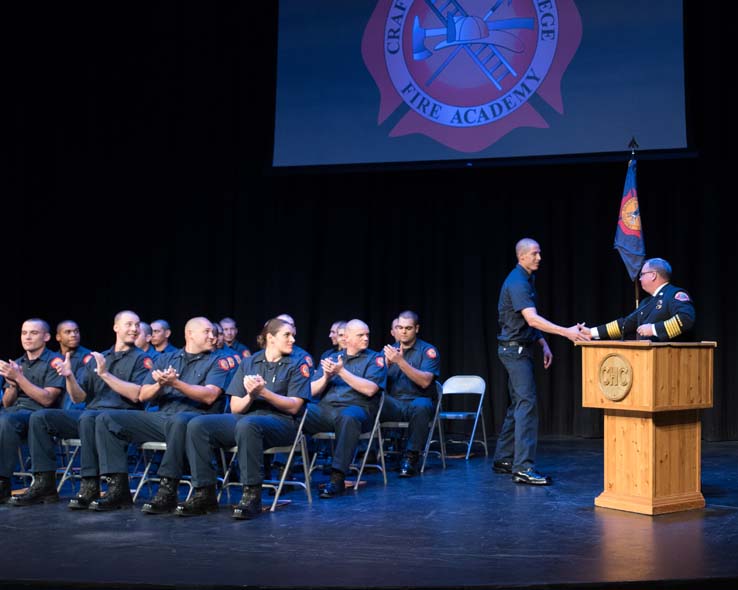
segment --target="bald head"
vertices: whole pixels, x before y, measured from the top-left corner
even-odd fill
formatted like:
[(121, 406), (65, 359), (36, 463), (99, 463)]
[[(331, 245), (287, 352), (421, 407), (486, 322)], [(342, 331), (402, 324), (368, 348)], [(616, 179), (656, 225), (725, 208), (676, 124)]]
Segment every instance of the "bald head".
[(366, 323), (358, 319), (353, 319), (346, 323), (346, 350), (349, 355), (353, 355), (367, 349), (369, 344), (369, 328)]
[(528, 238), (523, 238), (517, 242), (515, 249), (516, 255), (518, 259), (522, 256), (529, 252), (531, 249), (539, 247), (539, 244), (535, 240)]
[(195, 354), (215, 350), (216, 339), (213, 334), (213, 325), (206, 317), (194, 317), (187, 321), (185, 328), (185, 351), (189, 353)]

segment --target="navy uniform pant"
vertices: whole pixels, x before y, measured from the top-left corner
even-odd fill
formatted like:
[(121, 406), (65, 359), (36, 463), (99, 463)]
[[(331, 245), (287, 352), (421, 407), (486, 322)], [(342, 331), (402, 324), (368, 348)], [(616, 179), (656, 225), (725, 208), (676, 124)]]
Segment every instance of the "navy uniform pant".
[(510, 403), (498, 439), (494, 456), (495, 461), (511, 461), (513, 471), (523, 471), (534, 466), (535, 461), (538, 430), (538, 418), (532, 347), (508, 347), (498, 346), (498, 355), (508, 374), (508, 384)]
[(12, 475), (18, 462), (18, 448), (26, 437), (28, 430), (29, 421), (33, 411), (25, 409), (19, 409), (15, 410), (6, 408), (0, 415), (0, 477), (11, 478)]
[(77, 410), (43, 409), (32, 413), (29, 426), (28, 440), (34, 472), (54, 471), (57, 467), (57, 450), (54, 437), (63, 438), (79, 438), (81, 442), (80, 459), (81, 477), (94, 477), (99, 475), (98, 461), (95, 438), (95, 423), (100, 411), (94, 410)]
[(407, 451), (422, 452), (425, 448), (434, 411), (433, 401), (426, 397), (420, 397), (410, 400), (402, 400), (386, 395), (380, 421), (403, 421), (408, 422), (408, 436)]
[(216, 473), (213, 467), (212, 456), (212, 449), (238, 446), (237, 457), (241, 483), (245, 485), (260, 485), (264, 478), (264, 450), (270, 447), (292, 445), (297, 432), (297, 424), (294, 417), (266, 410), (257, 410), (246, 415), (230, 414), (199, 416), (190, 422), (187, 429), (187, 454), (195, 487), (214, 485), (216, 481)]
[(194, 412), (179, 412), (175, 413), (126, 410), (116, 410), (101, 413), (96, 420), (96, 440), (101, 474), (128, 473), (127, 450), (129, 443), (140, 444), (146, 442), (166, 442), (167, 448), (158, 469), (158, 476), (179, 479), (184, 473), (186, 456), (185, 443), (188, 422), (201, 414)]
[(373, 417), (365, 407), (353, 405), (343, 406), (323, 402), (316, 404), (310, 404), (304, 427), (305, 433), (312, 434), (320, 432), (335, 432), (336, 437), (331, 467), (345, 474), (347, 473), (353, 458), (361, 433), (371, 430)]

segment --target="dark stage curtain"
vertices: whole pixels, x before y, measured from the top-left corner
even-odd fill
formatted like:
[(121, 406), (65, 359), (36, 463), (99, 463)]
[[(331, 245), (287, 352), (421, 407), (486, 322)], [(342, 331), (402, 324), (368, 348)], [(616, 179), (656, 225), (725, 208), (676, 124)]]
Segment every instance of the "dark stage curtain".
[[(267, 318), (286, 311), (298, 321), (298, 342), (316, 356), (329, 346), (327, 332), (334, 319), (362, 318), (370, 325), (372, 349), (388, 343), (390, 321), (401, 309), (415, 309), (421, 316), (421, 337), (439, 346), (443, 378), (473, 372), (487, 379), (489, 399), (485, 409), (490, 434), (499, 428), (506, 405), (506, 379), (496, 355), (496, 305), (500, 284), (515, 263), (514, 243), (523, 236), (533, 237), (542, 245), (543, 261), (537, 280), (541, 314), (559, 324), (603, 323), (634, 308), (634, 288), (612, 243), (628, 157), (625, 138), (622, 159), (476, 168), (273, 174), (268, 170), (273, 110), (274, 13), (261, 12), (260, 25), (244, 33), (247, 6), (154, 7), (144, 14), (110, 14), (111, 8), (100, 8), (98, 27), (88, 27), (90, 14), (73, 14), (75, 6), (19, 20), (17, 58), (10, 67), (9, 164), (1, 227), (4, 250), (1, 357), (20, 356), (19, 331), (22, 320), (39, 315), (53, 324), (68, 317), (78, 321), (87, 347), (103, 350), (113, 344), (112, 319), (117, 310), (134, 309), (147, 322), (163, 316), (173, 325), (175, 345), (183, 345), (183, 325), (190, 316), (236, 317), (244, 341), (255, 348), (254, 336)], [(692, 158), (639, 157), (638, 184), (647, 255), (667, 258), (674, 267), (673, 282), (689, 291), (699, 311), (694, 340), (717, 340), (714, 408), (704, 412), (704, 437), (713, 440), (737, 439), (735, 307), (731, 300), (738, 267), (733, 260), (733, 221), (724, 204), (730, 175), (719, 139), (735, 127), (728, 115), (725, 92), (714, 91), (721, 65), (715, 59), (727, 43), (709, 32), (693, 2), (687, 2), (689, 101), (699, 152)], [(555, 364), (547, 371), (539, 370), (540, 424), (543, 435), (601, 436), (601, 413), (581, 408), (580, 352), (564, 339), (550, 336)]]

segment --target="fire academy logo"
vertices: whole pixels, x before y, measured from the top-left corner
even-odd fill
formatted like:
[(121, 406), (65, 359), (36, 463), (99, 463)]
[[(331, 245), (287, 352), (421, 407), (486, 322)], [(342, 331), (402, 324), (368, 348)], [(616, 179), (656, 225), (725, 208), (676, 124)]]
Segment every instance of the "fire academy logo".
[(562, 114), (561, 79), (577, 49), (582, 35), (581, 19), (573, 0), (379, 0), (365, 30), (362, 46), (363, 58), (381, 93), (378, 120), (379, 125), (404, 104), (405, 113), (390, 132), (391, 138), (420, 132), (457, 151), (475, 152), (485, 149), (518, 127), (546, 128), (549, 124), (530, 102), (535, 95)]

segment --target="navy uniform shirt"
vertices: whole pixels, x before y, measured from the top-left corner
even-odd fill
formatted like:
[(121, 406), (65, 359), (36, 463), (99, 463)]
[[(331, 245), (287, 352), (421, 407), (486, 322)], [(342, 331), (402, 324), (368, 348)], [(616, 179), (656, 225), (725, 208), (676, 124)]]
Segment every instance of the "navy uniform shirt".
[(631, 339), (636, 337), (636, 329), (643, 324), (655, 324), (656, 336), (643, 336), (643, 340), (664, 341), (672, 340), (681, 336), (693, 327), (695, 320), (695, 309), (690, 297), (686, 291), (666, 282), (654, 295), (645, 298), (634, 312), (625, 317), (597, 327), (599, 338), (604, 340), (626, 338)]
[[(266, 382), (265, 387), (273, 393), (288, 397), (297, 397), (306, 401), (310, 401), (310, 368), (300, 355), (292, 354), (274, 362), (267, 361), (263, 350), (243, 359), (226, 393), (231, 396), (243, 397), (247, 394), (243, 384), (243, 378), (247, 375), (260, 375)], [(253, 400), (246, 413), (258, 410), (265, 410), (277, 413), (282, 413), (270, 403), (257, 397)]]
[(216, 349), (212, 352), (219, 357), (218, 364), (219, 362), (219, 367), (227, 372), (226, 380), (223, 389), (225, 391), (230, 383), (235, 373), (240, 362), (240, 357), (228, 347), (225, 347), (220, 349)]
[[(183, 348), (172, 353), (162, 354), (156, 362), (155, 369), (165, 371), (170, 365), (178, 374), (180, 380), (186, 383), (199, 386), (214, 385), (225, 390), (230, 369), (226, 359), (218, 352), (187, 353)], [(191, 399), (172, 386), (164, 386), (160, 391), (155, 400), (161, 412), (168, 413), (186, 412), (209, 413), (221, 413), (224, 408), (224, 399), (222, 395), (211, 405)], [(144, 381), (143, 385), (156, 383), (151, 372)]]
[(242, 358), (246, 358), (251, 354), (250, 350), (247, 346), (240, 342), (235, 339), (231, 345), (225, 344), (237, 352)]
[[(87, 363), (83, 364), (76, 376), (78, 383), (87, 395), (85, 402), (87, 409), (143, 409), (143, 404), (133, 402), (117, 393), (104, 382), (96, 373), (97, 363), (93, 357)], [(112, 346), (111, 348), (101, 353), (105, 359), (108, 372), (121, 380), (140, 385), (148, 374), (153, 365), (151, 359), (140, 348), (132, 347), (125, 351), (116, 352)]]
[(151, 347), (154, 351), (155, 352), (159, 355), (167, 354), (175, 352), (179, 350), (177, 347), (170, 343), (167, 343), (167, 344), (163, 350), (159, 351), (158, 351), (153, 347)]
[[(70, 352), (70, 357), (71, 369), (75, 376), (79, 373), (81, 367), (92, 359), (91, 351), (83, 346), (79, 346), (79, 347)], [(74, 403), (68, 392), (64, 396), (62, 404), (63, 409), (85, 409), (85, 402)], [(61, 352), (59, 352), (60, 356), (64, 357)]]
[(295, 358), (295, 362), (298, 364), (303, 363), (307, 364), (310, 371), (311, 377), (315, 370), (315, 367), (312, 355), (302, 348), (295, 344), (293, 347), (293, 351), (290, 355)]
[(323, 352), (320, 356), (320, 360), (321, 360), (325, 359), (339, 352), (340, 350), (337, 345)]
[[(60, 408), (65, 388), (65, 379), (58, 374), (56, 369), (64, 362), (59, 354), (46, 348), (37, 359), (29, 360), (27, 353), (15, 360), (22, 370), (25, 377), (33, 384), (41, 388), (50, 387), (56, 387), (62, 390), (51, 407)], [(18, 394), (14, 404), (9, 408), (18, 409), (24, 409), (34, 411), (45, 407), (30, 397), (18, 386)], [(7, 381), (3, 386), (7, 389)]]
[[(333, 362), (338, 362), (338, 356), (343, 357), (344, 368), (353, 374), (373, 382), (379, 387), (379, 391), (372, 397), (368, 397), (356, 391), (338, 375), (331, 378), (319, 399), (319, 403), (329, 403), (335, 405), (358, 405), (364, 407), (370, 412), (375, 412), (378, 406), (380, 393), (386, 389), (387, 372), (383, 355), (367, 348), (355, 355), (348, 355), (345, 350), (334, 354), (329, 357)], [(313, 376), (313, 382), (324, 376), (322, 366), (318, 366)]]
[[(401, 370), (397, 364), (393, 363), (387, 365), (387, 391), (390, 396), (406, 401), (421, 397), (435, 398), (436, 394), (435, 383), (424, 389), (415, 383)], [(437, 379), (440, 375), (440, 359), (436, 347), (420, 339), (416, 339), (412, 347), (403, 350), (403, 358), (414, 368), (421, 371), (432, 373)]]
[(525, 343), (533, 343), (542, 337), (541, 332), (529, 326), (522, 314), (523, 309), (532, 307), (537, 308), (536, 301), (537, 297), (534, 284), (535, 280), (533, 273), (529, 275), (519, 264), (509, 273), (502, 286), (498, 302), (498, 340), (503, 342), (514, 341)]

